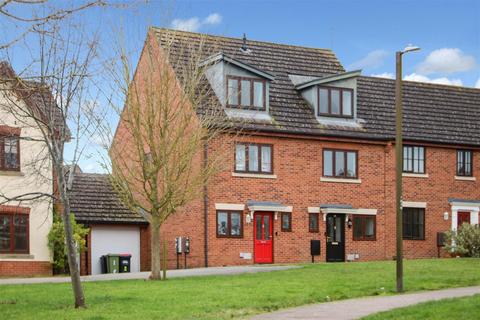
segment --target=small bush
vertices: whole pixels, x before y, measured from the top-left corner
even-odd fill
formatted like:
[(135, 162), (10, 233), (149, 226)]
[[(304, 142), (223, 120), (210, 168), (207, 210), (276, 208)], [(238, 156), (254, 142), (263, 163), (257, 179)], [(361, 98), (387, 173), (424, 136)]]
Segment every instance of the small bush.
[(457, 231), (451, 231), (447, 232), (446, 245), (446, 249), (456, 254), (461, 256), (472, 257), (480, 258), (480, 227), (477, 225), (472, 225), (465, 223), (459, 227)]
[[(53, 255), (53, 266), (55, 274), (69, 274), (67, 252), (65, 241), (64, 222), (58, 214), (54, 213), (53, 224), (48, 236), (48, 245)], [(81, 225), (76, 223), (73, 213), (70, 216), (74, 234), (74, 238), (77, 245), (78, 253), (83, 253), (85, 250), (85, 243), (86, 245), (85, 237), (90, 230)]]

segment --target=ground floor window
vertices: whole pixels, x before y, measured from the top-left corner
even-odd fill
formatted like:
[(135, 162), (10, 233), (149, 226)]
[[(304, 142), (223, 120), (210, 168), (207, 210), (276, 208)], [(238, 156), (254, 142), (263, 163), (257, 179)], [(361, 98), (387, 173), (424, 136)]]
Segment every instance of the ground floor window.
[(309, 213), (309, 232), (319, 232), (319, 213)]
[(5, 215), (0, 215), (0, 252), (5, 253), (29, 253), (29, 222), (28, 215), (22, 214), (9, 214)]
[(243, 230), (242, 211), (217, 211), (217, 237), (243, 237)]
[(281, 216), (281, 230), (284, 231), (288, 232), (292, 230), (291, 223), (292, 225), (292, 218), (291, 213), (287, 213), (283, 212)]
[(403, 208), (403, 239), (412, 240), (425, 240), (424, 230), (425, 231), (425, 208)]
[(355, 215), (353, 218), (353, 240), (376, 240), (376, 217), (367, 215)]

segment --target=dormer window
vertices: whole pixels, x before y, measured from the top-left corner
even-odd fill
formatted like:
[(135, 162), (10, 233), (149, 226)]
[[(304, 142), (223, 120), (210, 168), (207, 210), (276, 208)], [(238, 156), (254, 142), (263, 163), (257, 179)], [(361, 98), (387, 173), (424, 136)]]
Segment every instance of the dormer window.
[(353, 118), (353, 89), (345, 88), (334, 87), (330, 87), (318, 86), (318, 116), (338, 117)]
[(232, 76), (227, 76), (227, 107), (234, 108), (247, 109), (265, 111), (266, 109), (266, 85), (265, 80), (260, 79)]

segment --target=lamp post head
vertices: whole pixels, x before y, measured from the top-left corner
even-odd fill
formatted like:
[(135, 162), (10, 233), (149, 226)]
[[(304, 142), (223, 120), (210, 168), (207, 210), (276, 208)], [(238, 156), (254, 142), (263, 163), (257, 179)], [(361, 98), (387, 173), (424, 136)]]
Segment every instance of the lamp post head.
[(406, 46), (401, 52), (403, 54), (409, 52), (417, 51), (420, 50), (420, 47), (414, 46), (410, 44)]

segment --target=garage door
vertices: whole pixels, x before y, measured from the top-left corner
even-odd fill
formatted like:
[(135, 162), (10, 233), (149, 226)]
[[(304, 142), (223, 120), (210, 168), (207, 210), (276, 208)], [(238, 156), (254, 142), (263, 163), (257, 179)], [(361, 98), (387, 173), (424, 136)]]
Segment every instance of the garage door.
[(110, 226), (106, 227), (100, 226), (92, 226), (91, 243), (91, 254), (92, 274), (101, 274), (100, 256), (107, 254), (120, 254), (127, 253), (132, 255), (131, 262), (131, 272), (140, 272), (140, 231), (139, 227), (120, 226), (116, 227)]

